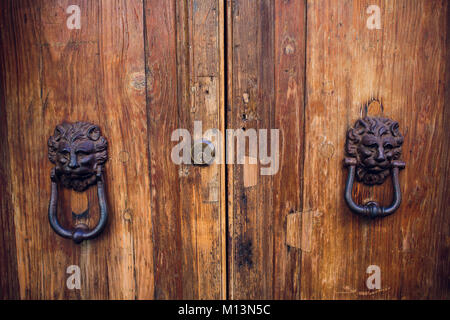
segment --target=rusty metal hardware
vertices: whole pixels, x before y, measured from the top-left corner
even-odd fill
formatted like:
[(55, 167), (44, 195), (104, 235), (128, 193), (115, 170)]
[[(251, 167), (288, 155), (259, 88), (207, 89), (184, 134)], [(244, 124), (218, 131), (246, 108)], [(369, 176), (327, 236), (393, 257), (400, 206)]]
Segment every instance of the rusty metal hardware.
[(202, 140), (195, 141), (192, 147), (191, 152), (191, 156), (192, 162), (194, 165), (205, 166), (209, 165), (214, 161), (215, 157), (215, 149), (214, 145), (211, 141), (204, 139), (200, 139)]
[[(49, 221), (52, 228), (59, 236), (70, 239), (77, 243), (97, 237), (104, 229), (107, 222), (108, 212), (107, 208), (103, 175), (103, 167), (108, 158), (107, 151), (107, 141), (101, 134), (99, 127), (90, 123), (82, 122), (76, 122), (74, 123), (62, 123), (55, 128), (54, 135), (49, 138), (48, 143), (48, 155), (49, 159), (55, 166), (51, 172), (51, 195), (48, 213)], [(66, 188), (72, 189), (78, 192), (83, 192), (96, 183), (100, 210), (100, 217), (96, 227), (91, 230), (84, 224), (80, 224), (75, 226), (74, 230), (66, 230), (60, 224), (57, 217), (58, 189), (59, 184)]]
[[(399, 208), (401, 201), (401, 193), (399, 181), (399, 170), (405, 168), (405, 163), (399, 159), (401, 155), (401, 147), (403, 143), (403, 137), (400, 132), (398, 122), (392, 120), (387, 118), (366, 116), (362, 119), (358, 119), (353, 128), (348, 129), (346, 144), (346, 152), (348, 156), (344, 159), (344, 164), (348, 169), (348, 176), (345, 189), (345, 199), (350, 209), (357, 214), (371, 218), (382, 217), (392, 214)], [(371, 201), (363, 205), (359, 205), (354, 202), (352, 198), (352, 189), (355, 177), (356, 175), (357, 180), (367, 185), (382, 184), (391, 173), (392, 177), (394, 193), (393, 203), (388, 207), (381, 207), (376, 201)]]

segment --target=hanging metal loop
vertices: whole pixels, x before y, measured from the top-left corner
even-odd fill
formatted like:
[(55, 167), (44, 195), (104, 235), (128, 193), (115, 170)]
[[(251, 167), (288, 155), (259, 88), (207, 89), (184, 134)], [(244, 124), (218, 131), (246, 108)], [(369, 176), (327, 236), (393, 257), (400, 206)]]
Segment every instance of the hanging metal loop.
[(100, 217), (96, 227), (89, 231), (85, 225), (76, 226), (74, 230), (68, 230), (62, 227), (58, 220), (57, 214), (58, 192), (58, 184), (53, 168), (51, 187), (51, 196), (49, 206), (48, 215), (50, 224), (53, 230), (60, 236), (68, 239), (72, 239), (75, 243), (79, 244), (84, 240), (88, 240), (96, 238), (104, 229), (107, 223), (108, 213), (105, 194), (105, 190), (102, 171), (100, 166), (99, 171), (96, 176), (97, 180), (97, 190), (100, 212)]
[(399, 207), (401, 203), (401, 193), (399, 181), (399, 169), (403, 169), (405, 167), (405, 163), (401, 161), (394, 161), (391, 171), (393, 185), (394, 191), (394, 196), (392, 204), (388, 207), (381, 207), (376, 201), (371, 201), (361, 206), (355, 203), (352, 198), (352, 191), (355, 175), (356, 167), (356, 163), (355, 159), (345, 158), (345, 164), (349, 169), (345, 190), (345, 199), (349, 207), (353, 212), (358, 214), (364, 216), (372, 218), (382, 217), (390, 215), (396, 211)]

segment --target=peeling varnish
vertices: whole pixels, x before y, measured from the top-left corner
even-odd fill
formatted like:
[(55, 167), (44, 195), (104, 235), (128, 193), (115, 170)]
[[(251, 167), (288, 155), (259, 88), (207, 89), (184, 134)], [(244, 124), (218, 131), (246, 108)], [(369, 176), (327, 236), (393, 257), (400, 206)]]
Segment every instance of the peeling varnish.
[(245, 156), (244, 158), (243, 173), (243, 183), (245, 188), (256, 186), (258, 182), (258, 170), (257, 159), (252, 157)]
[(312, 234), (314, 223), (314, 219), (320, 218), (323, 214), (317, 210), (307, 210), (309, 211), (291, 213), (287, 215), (286, 228), (286, 244), (290, 247), (297, 248), (305, 252), (311, 252), (312, 248)]

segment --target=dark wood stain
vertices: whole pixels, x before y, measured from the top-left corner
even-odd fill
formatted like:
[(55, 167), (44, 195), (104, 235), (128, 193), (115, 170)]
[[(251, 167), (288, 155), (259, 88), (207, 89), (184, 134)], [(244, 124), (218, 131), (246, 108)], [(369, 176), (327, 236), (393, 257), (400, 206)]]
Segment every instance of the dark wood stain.
[(249, 239), (246, 240), (241, 237), (237, 240), (236, 248), (237, 254), (236, 258), (238, 267), (241, 268), (245, 266), (246, 267), (251, 268), (253, 264), (252, 256), (253, 254), (253, 245), (251, 240)]

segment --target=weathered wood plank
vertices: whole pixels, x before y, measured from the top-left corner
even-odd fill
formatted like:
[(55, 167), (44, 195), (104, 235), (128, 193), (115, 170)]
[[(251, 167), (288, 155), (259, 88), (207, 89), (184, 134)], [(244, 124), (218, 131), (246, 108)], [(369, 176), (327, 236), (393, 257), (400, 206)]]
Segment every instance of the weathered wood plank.
[[(227, 58), (230, 65), (228, 70), (229, 84), (229, 91), (227, 111), (227, 129), (272, 129), (274, 124), (274, 8), (272, 1), (228, 1), (228, 38), (227, 42), (230, 47)], [(273, 225), (272, 176), (259, 176), (257, 185), (244, 188), (244, 166), (236, 163), (228, 166), (228, 190), (229, 206), (228, 210), (229, 230), (229, 297), (233, 299), (271, 298), (273, 294), (272, 286), (273, 268)], [(261, 167), (258, 163), (258, 174)]]
[[(191, 133), (193, 141), (199, 138), (194, 136), (194, 120), (202, 121), (203, 131), (213, 128), (219, 128), (221, 113), (223, 109), (223, 81), (220, 60), (220, 47), (222, 39), (219, 33), (219, 19), (223, 8), (219, 1), (181, 1), (174, 3), (162, 4), (152, 3), (152, 10), (159, 6), (164, 13), (161, 18), (158, 10), (146, 16), (151, 28), (160, 28), (161, 23), (172, 28), (159, 38), (178, 37), (165, 39), (147, 48), (148, 72), (152, 76), (161, 72), (167, 72), (162, 79), (157, 80), (163, 92), (150, 92), (150, 102), (151, 121), (156, 117), (168, 117), (155, 122), (155, 136), (150, 138), (161, 150), (153, 155), (152, 164), (155, 168), (155, 174), (161, 175), (168, 182), (159, 186), (161, 195), (154, 198), (159, 228), (155, 237), (161, 247), (154, 246), (167, 261), (160, 261), (159, 271), (155, 297), (164, 298), (216, 299), (225, 297), (225, 270), (223, 266), (225, 239), (224, 213), (222, 209), (224, 187), (221, 166), (214, 164), (207, 167), (200, 167), (189, 165), (175, 165), (170, 158), (172, 148), (175, 144), (169, 140), (173, 131), (178, 128), (186, 129)], [(158, 100), (155, 96), (167, 95), (167, 99)], [(171, 195), (171, 199), (163, 200), (165, 195)], [(161, 132), (161, 122), (166, 125)], [(160, 62), (158, 54), (163, 58)], [(162, 140), (168, 142), (161, 145)], [(165, 21), (159, 21), (162, 17)]]
[(105, 0), (100, 3), (99, 32), (99, 69), (101, 76), (99, 99), (99, 121), (104, 124), (104, 130), (110, 141), (109, 151), (111, 156), (110, 170), (108, 175), (109, 199), (113, 205), (108, 237), (104, 237), (104, 248), (108, 255), (107, 259), (109, 286), (109, 297), (113, 299), (153, 299), (153, 248), (151, 240), (152, 234), (150, 177), (148, 151), (148, 132), (146, 101), (146, 88), (144, 42), (144, 12), (142, 1)]
[[(8, 150), (1, 150), (10, 156), (10, 182), (12, 202), (11, 211), (7, 213), (14, 217), (19, 285), (19, 298), (32, 298), (36, 299), (49, 297), (49, 293), (43, 289), (44, 285), (54, 289), (50, 297), (64, 297), (64, 280), (59, 288), (54, 288), (55, 283), (46, 276), (44, 261), (50, 267), (55, 267), (53, 271), (61, 280), (65, 275), (65, 269), (59, 268), (56, 262), (64, 249), (49, 241), (50, 231), (46, 214), (48, 203), (50, 186), (49, 176), (50, 164), (47, 159), (46, 137), (50, 131), (43, 125), (46, 108), (45, 101), (40, 88), (41, 59), (40, 6), (38, 2), (24, 1), (2, 2), (2, 12), (8, 16), (4, 21), (5, 26), (2, 30), (2, 47), (4, 63), (6, 114)], [(63, 265), (69, 262), (71, 255), (65, 255), (60, 261)], [(48, 257), (49, 246), (54, 247), (53, 257)]]
[[(280, 129), (279, 172), (274, 176), (273, 195), (274, 207), (273, 211), (274, 235), (274, 266), (273, 299), (300, 299), (300, 293), (301, 251), (287, 245), (290, 231), (288, 226), (291, 213), (300, 210), (302, 206), (302, 195), (304, 144), (304, 102), (306, 37), (306, 10), (305, 1), (287, 1), (277, 0), (275, 4), (275, 121), (274, 127)], [(310, 214), (304, 213), (298, 217), (299, 222), (304, 219), (306, 224)], [(307, 249), (306, 245), (307, 239), (300, 238), (300, 244), (303, 243), (303, 249)]]
[(11, 155), (9, 151), (8, 138), (8, 126), (7, 122), (8, 114), (8, 107), (12, 104), (10, 99), (7, 98), (9, 94), (13, 94), (17, 89), (17, 79), (7, 78), (6, 74), (10, 73), (14, 67), (15, 59), (10, 56), (9, 51), (14, 42), (12, 28), (14, 28), (14, 24), (10, 22), (14, 15), (8, 13), (12, 12), (11, 3), (3, 2), (0, 6), (0, 69), (1, 78), (0, 79), (0, 187), (0, 228), (1, 232), (0, 243), (0, 284), (0, 299), (20, 299), (18, 272), (16, 241), (14, 218), (14, 211), (12, 194), (11, 175), (12, 174), (10, 165)]
[[(229, 269), (231, 298), (294, 299), (300, 296), (300, 267), (301, 251), (288, 245), (287, 220), (289, 214), (301, 209), (302, 193), (301, 185), (303, 160), (303, 126), (305, 62), (305, 3), (301, 1), (277, 1), (273, 2), (237, 1), (229, 1), (228, 6), (228, 43), (230, 47), (228, 54), (229, 107), (227, 111), (229, 128), (266, 129), (279, 129), (279, 152), (276, 156), (279, 163), (279, 170), (272, 176), (261, 175), (261, 165), (247, 164), (229, 166), (228, 182), (230, 246)], [(258, 144), (266, 143), (270, 146), (270, 141), (258, 141)]]
[[(220, 62), (222, 41), (219, 24), (224, 22), (220, 20), (220, 15), (223, 10), (223, 4), (218, 0), (204, 1), (193, 1), (189, 2), (192, 9), (192, 16), (188, 18), (192, 25), (190, 48), (192, 54), (191, 71), (193, 75), (190, 84), (190, 88), (195, 88), (193, 93), (191, 89), (193, 105), (183, 105), (180, 123), (193, 133), (193, 121), (201, 121), (203, 132), (212, 129), (219, 129), (223, 133), (220, 121), (224, 108), (221, 102), (224, 91), (221, 77), (223, 73)], [(221, 169), (223, 165), (214, 163), (207, 167), (191, 167), (194, 177), (193, 194), (183, 194), (194, 205), (192, 212), (197, 214), (190, 217), (192, 223), (196, 225), (197, 232), (194, 238), (184, 238), (184, 241), (196, 241), (196, 248), (198, 281), (198, 293), (193, 297), (203, 299), (222, 299), (226, 297), (224, 280), (226, 271), (223, 266), (225, 239), (225, 227), (223, 218), (225, 214), (222, 210), (222, 195), (225, 190)], [(217, 141), (218, 147), (221, 141)]]
[(182, 242), (181, 226), (179, 214), (180, 210), (180, 189), (178, 173), (178, 168), (170, 159), (172, 144), (170, 140), (172, 131), (178, 128), (178, 116), (177, 63), (176, 28), (176, 10), (175, 1), (155, 1), (144, 1), (145, 15), (145, 41), (147, 96), (147, 119), (149, 130), (149, 142), (151, 174), (150, 178), (151, 188), (151, 200), (153, 231), (153, 251), (154, 276), (155, 282), (153, 295), (155, 299), (181, 298), (183, 294), (182, 256), (180, 254)]
[[(334, 1), (307, 1), (307, 68), (304, 189), (303, 198), (303, 211), (311, 209), (323, 213), (313, 218), (311, 251), (302, 253), (301, 298), (306, 299), (377, 299), (448, 298), (448, 260), (445, 255), (448, 250), (448, 223), (444, 203), (449, 204), (445, 193), (446, 179), (442, 173), (448, 165), (448, 141), (444, 131), (445, 33), (448, 6), (444, 1), (343, 1), (338, 7)], [(402, 159), (407, 163), (406, 169), (399, 174), (404, 201), (399, 210), (393, 215), (380, 220), (369, 221), (352, 214), (344, 202), (343, 192), (347, 171), (342, 165), (346, 130), (359, 117), (362, 105), (374, 97), (383, 101), (385, 116), (399, 121), (401, 130), (405, 136)], [(355, 199), (360, 202), (371, 199), (378, 200), (385, 204), (390, 202), (392, 195), (390, 182), (378, 188), (370, 188), (359, 185), (355, 191)], [(367, 267), (375, 264), (381, 268), (381, 289), (369, 291), (366, 286)], [(381, 29), (370, 30), (365, 26), (369, 16), (366, 12), (369, 5), (378, 5), (381, 10)]]

